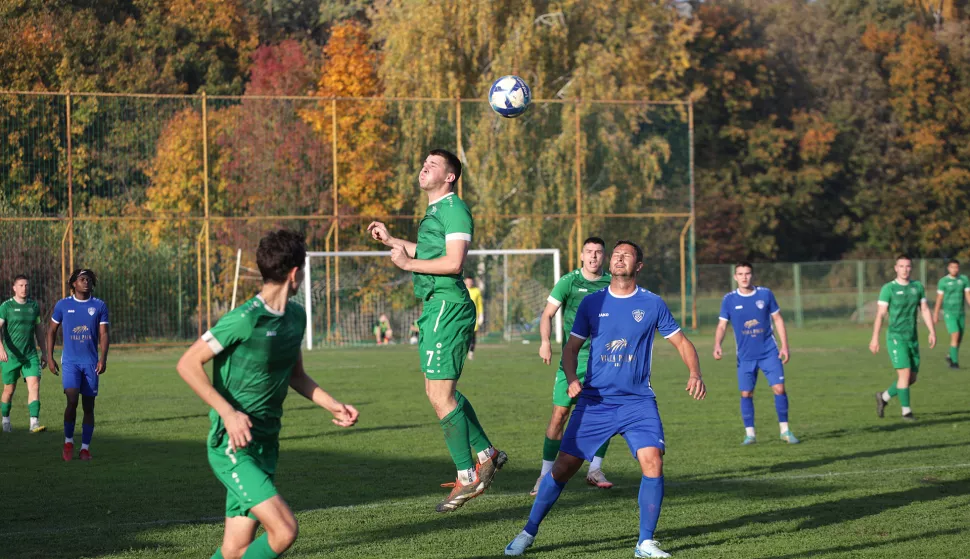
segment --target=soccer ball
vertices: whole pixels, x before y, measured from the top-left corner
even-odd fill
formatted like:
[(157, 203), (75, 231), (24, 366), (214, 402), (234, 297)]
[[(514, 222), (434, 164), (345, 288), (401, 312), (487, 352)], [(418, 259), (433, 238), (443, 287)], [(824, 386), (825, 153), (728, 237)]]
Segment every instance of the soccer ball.
[(514, 118), (522, 114), (527, 109), (531, 102), (531, 90), (524, 80), (514, 75), (502, 76), (492, 84), (489, 93), (489, 101), (493, 110), (505, 118)]

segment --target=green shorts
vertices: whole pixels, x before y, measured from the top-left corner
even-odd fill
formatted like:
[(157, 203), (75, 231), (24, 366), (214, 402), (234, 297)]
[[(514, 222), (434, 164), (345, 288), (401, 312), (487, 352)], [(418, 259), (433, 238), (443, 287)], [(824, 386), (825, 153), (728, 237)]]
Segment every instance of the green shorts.
[(8, 353), (8, 361), (0, 364), (0, 376), (4, 385), (10, 385), (15, 384), (20, 377), (26, 378), (29, 377), (41, 377), (40, 359), (36, 353), (26, 358), (27, 360), (21, 360), (14, 357)]
[(250, 510), (278, 494), (274, 484), (275, 472), (278, 459), (278, 443), (264, 444), (253, 441), (245, 448), (232, 452), (228, 449), (228, 436), (223, 432), (214, 443), (210, 440), (208, 451), (208, 461), (217, 478), (227, 489), (225, 517), (245, 516), (256, 519)]
[(919, 345), (918, 341), (908, 338), (897, 338), (890, 334), (887, 337), (887, 350), (889, 354), (890, 360), (894, 369), (910, 369), (912, 373), (918, 373), (920, 362)]
[(418, 344), (420, 365), (428, 380), (457, 380), (460, 376), (473, 337), (477, 317), (475, 305), (470, 302), (458, 303), (433, 299), (426, 302), (418, 322), (419, 332), (419, 340)]
[[(557, 372), (553, 392), (553, 405), (563, 407), (570, 407), (576, 405), (577, 399), (568, 397), (568, 383), (563, 368), (561, 360), (560, 365)], [(589, 353), (588, 350), (581, 350), (578, 356), (577, 376), (581, 384), (584, 380), (587, 369)]]
[(944, 319), (947, 330), (949, 334), (958, 333), (962, 336), (965, 330), (965, 314), (962, 312), (956, 313), (944, 312)]

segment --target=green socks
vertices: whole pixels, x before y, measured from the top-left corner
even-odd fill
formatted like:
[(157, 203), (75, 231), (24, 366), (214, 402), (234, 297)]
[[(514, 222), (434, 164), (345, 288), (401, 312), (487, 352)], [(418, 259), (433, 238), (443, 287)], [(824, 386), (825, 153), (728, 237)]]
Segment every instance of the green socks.
[(29, 416), (32, 418), (39, 418), (40, 410), (40, 400), (36, 400), (29, 403), (28, 406)]
[(910, 391), (909, 387), (904, 389), (898, 389), (899, 400), (902, 407), (910, 407)]
[(553, 440), (546, 437), (544, 441), (542, 459), (545, 461), (554, 462), (560, 449), (561, 441), (559, 440)]
[(603, 458), (606, 454), (609, 447), (610, 440), (607, 440), (597, 451), (595, 454), (595, 457)]
[(11, 412), (12, 404), (10, 403), (0, 403), (0, 414), (3, 417), (9, 417)]
[(268, 535), (265, 533), (255, 540), (247, 549), (243, 556), (243, 559), (275, 559), (280, 556), (270, 546), (268, 542)]
[(461, 398), (460, 404), (463, 408), (467, 424), (468, 439), (471, 447), (475, 453), (479, 453), (488, 449), (492, 446), (483, 429), (471, 404), (460, 392), (456, 391), (456, 399)]
[(209, 559), (224, 559), (224, 558), (221, 552), (221, 548), (218, 548), (212, 557)]
[(949, 349), (949, 353), (950, 359), (953, 364), (958, 364), (958, 347), (953, 347), (952, 345)]
[[(475, 467), (475, 462), (470, 451), (469, 424), (466, 414), (466, 400), (463, 395), (456, 391), (456, 400), (458, 404), (454, 410), (439, 421), (444, 434), (445, 441), (457, 470), (467, 470)], [(484, 436), (479, 425), (479, 435)]]
[(898, 394), (899, 389), (897, 387), (895, 382), (893, 382), (889, 388), (887, 390), (888, 395), (892, 398), (897, 396)]

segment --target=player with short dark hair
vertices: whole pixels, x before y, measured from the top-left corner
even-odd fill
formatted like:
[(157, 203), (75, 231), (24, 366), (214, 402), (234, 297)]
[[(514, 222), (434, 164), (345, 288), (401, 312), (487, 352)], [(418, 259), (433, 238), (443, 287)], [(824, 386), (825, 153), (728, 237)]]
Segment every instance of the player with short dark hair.
[[(559, 497), (566, 483), (606, 440), (617, 434), (622, 435), (640, 466), (642, 475), (638, 499), (640, 514), (640, 534), (634, 557), (669, 557), (653, 539), (664, 495), (663, 460), (665, 441), (655, 395), (651, 385), (651, 367), (654, 337), (658, 330), (678, 351), (690, 374), (686, 389), (694, 399), (703, 399), (706, 393), (695, 348), (683, 333), (663, 300), (658, 296), (636, 285), (636, 278), (642, 267), (642, 250), (632, 241), (619, 241), (613, 250), (610, 267), (611, 281), (608, 288), (588, 296), (580, 303), (569, 339), (563, 351), (563, 369), (569, 381), (569, 395), (578, 399), (562, 441), (560, 452), (551, 471), (542, 480), (526, 526), (505, 549), (505, 555), (521, 555), (534, 541), (540, 524)], [(578, 354), (588, 338), (590, 342), (590, 362), (585, 381), (581, 383), (577, 376)]]
[[(784, 366), (789, 360), (790, 353), (786, 328), (779, 306), (771, 289), (753, 285), (753, 264), (743, 261), (736, 264), (734, 277), (739, 289), (726, 294), (723, 298), (714, 340), (713, 357), (720, 361), (722, 354), (722, 344), (728, 323), (732, 323), (737, 349), (737, 365), (738, 385), (741, 397), (741, 413), (746, 435), (741, 444), (748, 445), (756, 442), (753, 395), (759, 369), (764, 374), (774, 394), (774, 400), (782, 441), (792, 444), (800, 443), (789, 428), (788, 419), (789, 402), (784, 382)], [(773, 335), (776, 330), (781, 343), (780, 348)]]
[(436, 149), (428, 153), (419, 175), (419, 187), (428, 197), (429, 203), (424, 217), (419, 224), (417, 243), (391, 236), (383, 222), (371, 222), (367, 229), (372, 238), (391, 248), (391, 260), (400, 269), (413, 273), (415, 295), (424, 302), (419, 324), (419, 355), (421, 368), (425, 375), (426, 394), (439, 420), (449, 452), (457, 470), (456, 482), (444, 485), (453, 487), (451, 493), (436, 506), (436, 511), (444, 513), (456, 510), (469, 500), (481, 495), (491, 484), (497, 472), (507, 460), (506, 454), (495, 449), (486, 435), (470, 402), (456, 389), (469, 349), (477, 321), (477, 313), (463, 280), (463, 271), (474, 228), (471, 212), (454, 190), (461, 173), (461, 163), (455, 155), (445, 150)]
[(891, 363), (897, 374), (897, 379), (886, 391), (876, 393), (876, 409), (878, 417), (883, 417), (885, 405), (894, 397), (898, 395), (902, 410), (902, 419), (908, 421), (915, 421), (910, 405), (910, 387), (915, 384), (920, 364), (917, 324), (920, 314), (929, 331), (928, 340), (931, 349), (935, 346), (936, 340), (935, 328), (926, 298), (924, 286), (919, 281), (911, 280), (912, 260), (907, 254), (896, 257), (895, 267), (896, 279), (886, 284), (881, 288), (878, 300), (878, 307), (869, 348), (874, 355), (880, 351), (878, 337), (884, 318), (888, 317), (887, 346)]
[[(10, 416), (17, 380), (22, 377), (27, 385), (28, 395), (28, 410), (30, 418), (30, 430), (34, 433), (43, 432), (46, 428), (39, 423), (40, 405), (40, 387), (41, 371), (46, 365), (46, 355), (39, 303), (28, 297), (29, 281), (26, 275), (20, 274), (15, 277), (13, 284), (14, 296), (0, 304), (0, 375), (3, 385), (3, 392), (0, 398), (0, 411), (3, 432), (12, 432)], [(37, 350), (38, 345), (41, 349), (39, 358)]]
[[(212, 559), (274, 559), (287, 550), (295, 540), (298, 531), (297, 520), (276, 489), (274, 482), (279, 450), (279, 435), (284, 402), (289, 387), (334, 415), (333, 424), (348, 428), (357, 422), (358, 412), (354, 407), (339, 402), (326, 392), (305, 372), (301, 352), (307, 315), (302, 306), (289, 300), (303, 282), (306, 247), (304, 236), (287, 230), (268, 233), (261, 240), (255, 257), (264, 282), (259, 294), (226, 314), (184, 353), (177, 366), (181, 378), (212, 408), (209, 414), (211, 425), (207, 441), (209, 465), (227, 490), (224, 539)], [(204, 364), (213, 360), (212, 382), (206, 374)], [(261, 523), (267, 532), (254, 541), (256, 531)]]
[[(106, 372), (107, 357), (110, 343), (109, 336), (109, 313), (105, 302), (93, 296), (93, 291), (97, 284), (97, 277), (93, 270), (84, 268), (74, 270), (68, 282), (72, 295), (57, 302), (51, 316), (52, 325), (47, 332), (46, 343), (48, 367), (54, 375), (62, 375), (62, 384), (67, 402), (64, 415), (64, 427), (65, 441), (62, 451), (62, 458), (66, 461), (73, 459), (74, 439), (77, 407), (80, 400), (83, 411), (82, 430), (82, 446), (78, 456), (82, 460), (91, 460), (90, 446), (95, 426), (95, 400), (98, 394), (100, 376)], [(56, 333), (63, 326), (63, 348), (60, 363), (64, 370), (59, 372), (58, 362), (52, 359)]]
[(937, 296), (933, 313), (933, 320), (934, 324), (938, 323), (941, 309), (943, 310), (944, 320), (950, 339), (949, 353), (946, 360), (951, 369), (959, 369), (958, 353), (965, 329), (965, 301), (970, 304), (970, 279), (965, 275), (960, 274), (960, 265), (958, 260), (952, 258), (947, 264), (947, 275), (940, 279), (937, 286)]
[[(547, 299), (547, 303), (540, 318), (539, 327), (541, 341), (538, 355), (546, 365), (551, 364), (552, 356), (551, 341), (552, 321), (557, 312), (562, 309), (563, 328), (567, 335), (563, 342), (564, 347), (569, 340), (568, 333), (572, 328), (581, 301), (586, 297), (609, 286), (611, 279), (610, 273), (603, 274), (602, 267), (605, 255), (605, 240), (593, 235), (584, 240), (581, 250), (581, 267), (565, 275), (557, 281)], [(559, 451), (563, 434), (570, 410), (578, 401), (568, 395), (568, 383), (561, 359), (555, 378), (552, 398), (553, 410), (545, 434), (540, 475), (529, 495), (535, 496), (542, 480), (552, 468)], [(605, 489), (611, 488), (612, 484), (602, 471), (602, 463), (609, 446), (608, 440), (596, 452), (590, 464), (586, 479), (588, 484)], [(589, 341), (583, 344), (578, 357), (577, 376), (582, 383), (585, 378), (589, 356)]]

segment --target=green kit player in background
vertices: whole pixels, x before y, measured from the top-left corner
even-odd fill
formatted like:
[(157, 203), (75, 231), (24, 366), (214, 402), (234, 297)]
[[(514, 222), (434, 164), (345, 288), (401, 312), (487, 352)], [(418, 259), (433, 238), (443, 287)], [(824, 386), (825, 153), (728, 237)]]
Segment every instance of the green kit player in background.
[(426, 213), (420, 223), (416, 243), (392, 237), (383, 223), (375, 221), (366, 228), (373, 238), (391, 248), (391, 260), (399, 268), (413, 273), (415, 295), (424, 302), (422, 314), (418, 321), (420, 369), (424, 372), (426, 393), (443, 429), (445, 441), (457, 470), (456, 482), (442, 485), (453, 488), (448, 497), (436, 506), (436, 512), (451, 512), (484, 492), (491, 484), (497, 471), (507, 460), (505, 453), (494, 448), (485, 433), (470, 402), (456, 389), (475, 331), (477, 312), (463, 280), (463, 267), (473, 234), (473, 220), (467, 205), (453, 192), (463, 168), (459, 159), (447, 150), (435, 149), (428, 153), (419, 175), (420, 189), (430, 198)]
[(895, 264), (896, 279), (884, 285), (880, 291), (877, 314), (875, 319), (873, 333), (869, 346), (871, 352), (876, 355), (879, 350), (878, 338), (883, 319), (888, 315), (887, 349), (893, 367), (897, 374), (897, 380), (885, 391), (876, 394), (877, 416), (883, 418), (885, 405), (894, 397), (898, 395), (902, 409), (902, 419), (909, 421), (915, 420), (910, 407), (910, 388), (916, 381), (920, 363), (917, 323), (920, 314), (929, 331), (928, 342), (931, 349), (935, 346), (936, 338), (935, 329), (927, 302), (924, 287), (920, 282), (909, 280), (912, 270), (912, 261), (907, 255), (897, 257)]
[[(27, 296), (29, 283), (27, 276), (19, 275), (14, 279), (13, 288), (14, 296), (0, 305), (0, 371), (2, 375), (3, 391), (0, 400), (0, 412), (3, 432), (12, 432), (10, 414), (17, 381), (22, 376), (27, 384), (28, 396), (28, 408), (30, 419), (30, 430), (34, 433), (43, 432), (46, 428), (39, 423), (40, 405), (40, 384), (41, 370), (46, 366), (44, 338), (38, 303)], [(41, 349), (40, 354), (36, 351), (38, 345)]]
[(961, 344), (965, 328), (965, 301), (970, 304), (970, 279), (965, 275), (961, 275), (959, 262), (952, 258), (947, 265), (948, 274), (939, 280), (937, 287), (937, 296), (933, 316), (934, 324), (938, 323), (941, 307), (943, 311), (945, 324), (950, 337), (949, 355), (946, 359), (951, 368), (958, 369), (958, 351)]
[[(222, 546), (211, 558), (275, 559), (291, 546), (297, 535), (297, 520), (274, 486), (284, 399), (289, 387), (334, 415), (333, 424), (348, 428), (357, 422), (358, 412), (354, 407), (340, 403), (321, 388), (304, 370), (301, 351), (306, 321), (304, 308), (289, 300), (303, 280), (306, 248), (304, 236), (282, 229), (262, 238), (257, 251), (257, 263), (264, 282), (259, 294), (227, 314), (188, 349), (179, 362), (177, 369), (182, 379), (210, 406), (211, 427), (208, 437), (208, 459), (214, 473), (227, 490), (225, 528)], [(203, 367), (210, 360), (214, 362), (211, 383)], [(259, 524), (264, 526), (266, 533), (253, 541)]]
[[(599, 237), (588, 237), (582, 245), (581, 268), (567, 274), (558, 280), (547, 300), (539, 325), (541, 340), (539, 356), (546, 365), (551, 364), (552, 356), (550, 337), (554, 315), (562, 308), (564, 332), (571, 331), (580, 302), (587, 296), (609, 286), (612, 277), (609, 273), (603, 274), (602, 267), (605, 257), (605, 242)], [(576, 398), (569, 397), (567, 380), (560, 360), (553, 391), (553, 411), (546, 431), (543, 447), (541, 473), (529, 495), (536, 496), (541, 481), (552, 468), (557, 456), (570, 410), (576, 404)], [(602, 471), (601, 466), (609, 445), (608, 441), (599, 448), (590, 464), (586, 480), (591, 485), (605, 489), (613, 487)], [(577, 374), (580, 382), (584, 381), (589, 357), (590, 341), (582, 345), (578, 359)], [(563, 342), (568, 341), (568, 333)]]

